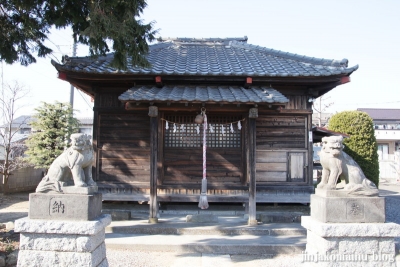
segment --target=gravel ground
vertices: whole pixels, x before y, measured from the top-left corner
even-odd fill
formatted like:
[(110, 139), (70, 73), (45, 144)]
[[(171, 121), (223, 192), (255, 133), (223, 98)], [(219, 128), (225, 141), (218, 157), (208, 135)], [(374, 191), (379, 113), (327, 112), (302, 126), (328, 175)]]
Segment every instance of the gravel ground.
[(16, 220), (28, 216), (29, 204), (29, 193), (18, 193), (14, 194), (6, 195), (0, 194), (0, 223), (14, 222)]

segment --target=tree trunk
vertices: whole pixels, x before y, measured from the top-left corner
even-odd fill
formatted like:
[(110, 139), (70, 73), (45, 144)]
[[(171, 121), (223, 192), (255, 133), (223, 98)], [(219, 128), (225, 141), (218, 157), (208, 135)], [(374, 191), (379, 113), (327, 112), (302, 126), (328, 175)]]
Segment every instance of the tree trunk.
[(8, 194), (8, 178), (6, 174), (3, 174), (2, 185), (3, 194), (5, 195)]
[[(3, 193), (5, 196), (8, 192), (8, 188), (9, 170), (9, 163), (10, 151), (10, 147), (11, 139), (9, 139), (8, 142), (10, 143), (6, 145), (6, 146), (4, 158), (5, 158), (3, 166), (3, 183), (2, 181), (3, 187)], [(11, 130), (10, 128), (9, 130)]]

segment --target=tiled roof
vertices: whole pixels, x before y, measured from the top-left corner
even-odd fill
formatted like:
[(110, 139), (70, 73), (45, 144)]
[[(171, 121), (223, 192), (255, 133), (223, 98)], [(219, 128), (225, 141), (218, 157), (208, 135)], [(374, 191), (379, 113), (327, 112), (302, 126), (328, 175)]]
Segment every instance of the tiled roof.
[[(18, 128), (16, 127), (23, 128), (31, 128), (30, 122), (37, 120), (35, 118), (29, 115), (22, 115), (12, 121), (12, 128)], [(84, 117), (86, 118), (76, 118), (79, 120), (80, 124), (87, 125), (92, 125), (93, 123), (93, 118), (88, 118)], [(8, 127), (9, 125), (7, 124), (3, 124), (5, 125), (1, 125), (0, 128)]]
[(313, 143), (320, 142), (321, 142), (323, 137), (334, 136), (341, 136), (345, 138), (349, 138), (350, 136), (346, 134), (337, 132), (331, 131), (323, 127), (313, 126), (312, 125), (313, 139)]
[[(27, 134), (22, 134), (16, 133), (12, 136), (11, 141), (11, 143), (17, 142), (23, 140), (27, 139), (29, 135)], [(4, 140), (3, 137), (0, 137), (0, 145), (3, 145), (4, 144)], [(8, 142), (7, 140), (6, 142)]]
[[(27, 115), (23, 115), (16, 118), (12, 121), (11, 127), (14, 128), (18, 128), (16, 127), (23, 128), (30, 128), (31, 116)], [(9, 127), (9, 124), (4, 124), (0, 126), (0, 128)]]
[(128, 63), (128, 68), (124, 71), (111, 68), (109, 64), (113, 58), (113, 54), (95, 59), (88, 57), (66, 57), (63, 65), (53, 62), (58, 70), (104, 74), (130, 74), (153, 75), (198, 75), (219, 76), (286, 77), (348, 75), (357, 70), (358, 65), (349, 68), (347, 59), (339, 60), (333, 60), (316, 58), (299, 55), (253, 45), (247, 43), (247, 37), (243, 38), (213, 38), (205, 39), (183, 38), (174, 38), (160, 39), (159, 43), (151, 45), (147, 59), (151, 64), (151, 68), (139, 68)]
[(374, 120), (400, 120), (400, 109), (383, 109), (365, 108), (359, 108), (356, 110), (365, 112)]
[(147, 101), (184, 102), (203, 102), (250, 103), (285, 103), (290, 102), (286, 97), (276, 90), (272, 88), (260, 87), (252, 87), (248, 89), (238, 86), (165, 86), (161, 88), (150, 86), (135, 86), (119, 96), (119, 100), (124, 101)]

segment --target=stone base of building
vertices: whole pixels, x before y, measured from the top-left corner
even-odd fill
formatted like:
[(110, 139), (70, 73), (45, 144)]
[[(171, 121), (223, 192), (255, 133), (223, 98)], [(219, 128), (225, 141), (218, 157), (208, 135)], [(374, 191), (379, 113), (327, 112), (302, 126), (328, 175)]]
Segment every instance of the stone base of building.
[(68, 267), (73, 266), (108, 267), (106, 255), (105, 236), (105, 227), (111, 223), (111, 216), (107, 214), (98, 216), (95, 220), (87, 221), (71, 221), (30, 219), (26, 218), (16, 220), (15, 225), (15, 231), (20, 233), (20, 249), (18, 257), (18, 266), (29, 266), (36, 267), (51, 266)]
[(301, 225), (307, 229), (307, 241), (306, 250), (302, 256), (302, 261), (308, 264), (305, 266), (358, 266), (366, 267), (371, 266), (392, 267), (396, 266), (395, 254), (395, 237), (400, 236), (400, 225), (393, 223), (325, 223), (309, 216), (302, 216)]

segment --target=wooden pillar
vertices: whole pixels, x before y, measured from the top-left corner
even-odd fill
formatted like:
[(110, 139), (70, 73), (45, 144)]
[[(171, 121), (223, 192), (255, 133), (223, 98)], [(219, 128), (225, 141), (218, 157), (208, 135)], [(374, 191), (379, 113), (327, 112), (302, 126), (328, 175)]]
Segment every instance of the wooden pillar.
[(308, 136), (306, 137), (308, 142), (307, 141), (308, 154), (308, 158), (307, 156), (308, 161), (306, 162), (307, 166), (306, 173), (306, 183), (307, 181), (310, 186), (313, 186), (313, 141), (312, 122), (312, 114), (309, 114), (307, 118), (307, 128)]
[(157, 185), (162, 185), (164, 177), (164, 154), (163, 150), (164, 146), (163, 140), (164, 132), (164, 128), (162, 127), (163, 123), (161, 119), (162, 118), (164, 117), (163, 112), (159, 112), (158, 117), (158, 123), (159, 127), (158, 128), (158, 137), (159, 135), (158, 141), (158, 145), (157, 164)]
[(92, 143), (94, 151), (94, 162), (93, 166), (94, 168), (92, 171), (94, 181), (98, 181), (99, 179), (100, 165), (100, 153), (99, 148), (98, 137), (100, 134), (100, 115), (98, 110), (100, 105), (101, 97), (101, 95), (96, 88), (93, 88), (96, 93), (94, 98), (93, 117)]
[(149, 219), (149, 223), (158, 223), (158, 217), (157, 219), (158, 212), (157, 189), (157, 165), (158, 143), (158, 108), (155, 106), (149, 106), (150, 126), (150, 204)]
[(256, 212), (256, 154), (256, 119), (258, 116), (258, 108), (252, 108), (249, 110), (248, 131), (248, 135), (249, 157), (248, 159), (249, 161), (249, 214), (248, 225), (257, 225)]

